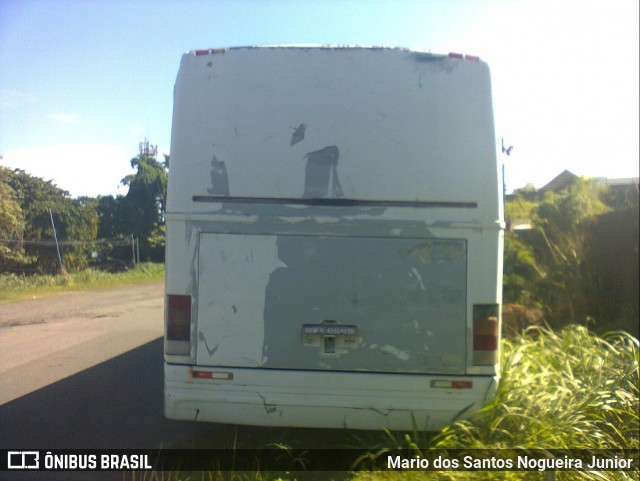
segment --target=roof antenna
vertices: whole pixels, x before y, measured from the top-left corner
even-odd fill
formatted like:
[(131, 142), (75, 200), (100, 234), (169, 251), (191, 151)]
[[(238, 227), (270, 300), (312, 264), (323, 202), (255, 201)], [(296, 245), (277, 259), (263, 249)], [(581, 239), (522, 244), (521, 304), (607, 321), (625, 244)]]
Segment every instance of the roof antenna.
[(506, 154), (509, 157), (513, 149), (513, 146), (509, 146), (508, 148), (505, 148), (504, 142), (504, 138), (502, 138), (502, 153)]

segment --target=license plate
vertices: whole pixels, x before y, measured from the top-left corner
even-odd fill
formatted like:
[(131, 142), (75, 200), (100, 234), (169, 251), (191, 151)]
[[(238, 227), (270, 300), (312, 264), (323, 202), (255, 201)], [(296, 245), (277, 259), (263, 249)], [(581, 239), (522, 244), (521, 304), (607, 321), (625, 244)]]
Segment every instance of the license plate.
[(345, 336), (353, 336), (358, 334), (358, 327), (354, 325), (344, 325), (310, 324), (304, 324), (302, 328), (302, 333), (308, 335), (314, 335)]

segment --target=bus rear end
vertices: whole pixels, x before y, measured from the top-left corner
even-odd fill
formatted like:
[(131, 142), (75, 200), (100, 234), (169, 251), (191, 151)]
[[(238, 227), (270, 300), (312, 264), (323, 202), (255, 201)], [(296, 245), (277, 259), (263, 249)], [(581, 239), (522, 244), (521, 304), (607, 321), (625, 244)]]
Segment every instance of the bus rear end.
[(165, 413), (167, 418), (255, 425), (373, 429), (437, 429), (485, 404), (497, 389), (501, 298), (502, 200), (496, 157), (488, 66), (474, 58), (436, 55), (399, 49), (268, 47), (196, 51), (184, 55), (176, 83), (167, 211), (167, 260), (165, 339)]

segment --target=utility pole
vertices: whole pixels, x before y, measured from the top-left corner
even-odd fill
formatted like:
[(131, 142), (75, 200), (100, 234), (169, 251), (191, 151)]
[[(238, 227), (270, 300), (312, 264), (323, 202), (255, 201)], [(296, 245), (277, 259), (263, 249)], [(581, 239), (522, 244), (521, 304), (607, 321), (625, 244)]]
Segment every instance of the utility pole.
[(132, 256), (132, 266), (135, 266), (136, 264), (136, 258), (135, 245), (135, 241), (133, 235), (134, 234), (131, 234), (131, 238)]
[(60, 249), (58, 241), (57, 236), (56, 230), (52, 214), (52, 212), (51, 208), (49, 208), (50, 218), (53, 230), (56, 247), (58, 260), (59, 260), (60, 269), (60, 273), (64, 275), (66, 272), (61, 257)]

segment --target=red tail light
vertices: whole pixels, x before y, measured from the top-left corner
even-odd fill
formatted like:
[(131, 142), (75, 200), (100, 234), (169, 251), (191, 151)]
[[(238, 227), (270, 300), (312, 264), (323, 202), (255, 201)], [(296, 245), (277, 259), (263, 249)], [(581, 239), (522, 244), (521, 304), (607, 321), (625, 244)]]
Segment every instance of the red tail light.
[(196, 379), (232, 380), (233, 380), (233, 372), (222, 372), (202, 371), (192, 370), (192, 377)]
[(473, 307), (473, 365), (478, 366), (491, 366), (497, 364), (498, 360), (499, 328), (498, 315), (499, 317), (499, 305), (495, 304), (475, 304)]
[(191, 297), (187, 295), (173, 295), (169, 294), (167, 297), (167, 321), (166, 336), (167, 340), (178, 341), (190, 341), (191, 321)]
[(434, 380), (430, 382), (432, 388), (457, 389), (472, 389), (473, 385), (472, 381), (462, 380)]

